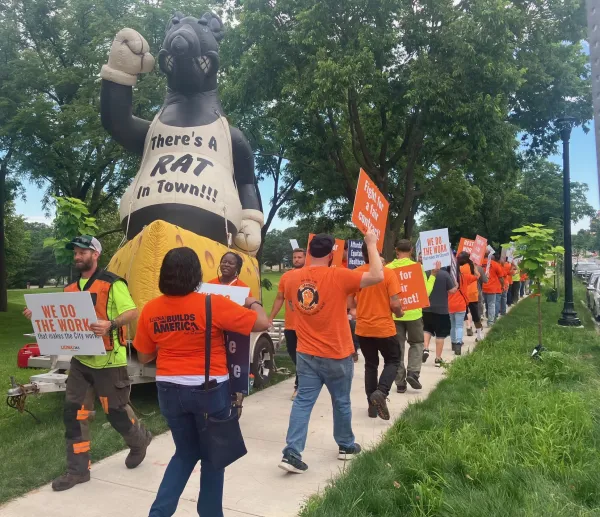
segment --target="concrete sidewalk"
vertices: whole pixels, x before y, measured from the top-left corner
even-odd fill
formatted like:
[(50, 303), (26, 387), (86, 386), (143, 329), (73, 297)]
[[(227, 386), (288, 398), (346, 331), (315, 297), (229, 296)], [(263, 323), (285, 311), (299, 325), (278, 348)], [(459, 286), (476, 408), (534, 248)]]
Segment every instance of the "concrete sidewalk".
[[(303, 459), (310, 469), (303, 475), (288, 474), (277, 468), (284, 445), (291, 405), (290, 397), (294, 387), (291, 379), (246, 398), (241, 424), (248, 451), (247, 455), (226, 470), (224, 504), (226, 517), (284, 517), (297, 515), (304, 501), (310, 496), (323, 490), (344, 468), (344, 462), (337, 460), (337, 448), (332, 435), (333, 430), (331, 400), (325, 387), (312, 413), (307, 444)], [(136, 470), (128, 470), (124, 464), (127, 450), (92, 465), (92, 481), (57, 494), (47, 485), (1, 507), (0, 514), (4, 517), (26, 517), (37, 515), (48, 517), (62, 517), (66, 515), (82, 517), (146, 517), (174, 448), (170, 434), (166, 433), (155, 438), (149, 448), (146, 460)], [(389, 422), (368, 418), (364, 390), (364, 362), (362, 356), (356, 366), (352, 392), (353, 428), (357, 442), (367, 448), (373, 447), (385, 432), (408, 405), (426, 397), (443, 377), (444, 369), (434, 367), (434, 345), (430, 357), (423, 366), (421, 379), (424, 389), (418, 392), (409, 387), (406, 394), (390, 393), (389, 407), (393, 418)], [(196, 470), (185, 489), (175, 516), (197, 516), (196, 505), (199, 488), (199, 475)], [(443, 357), (450, 362), (454, 357), (447, 338)], [(474, 339), (465, 335), (463, 353), (474, 347)]]

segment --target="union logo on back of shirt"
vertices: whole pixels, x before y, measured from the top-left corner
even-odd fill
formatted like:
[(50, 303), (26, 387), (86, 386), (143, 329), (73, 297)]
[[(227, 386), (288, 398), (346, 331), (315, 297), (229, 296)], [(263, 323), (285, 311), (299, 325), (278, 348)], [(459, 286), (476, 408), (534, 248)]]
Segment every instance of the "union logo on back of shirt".
[(297, 292), (297, 298), (300, 310), (306, 314), (312, 314), (316, 312), (318, 308), (319, 298), (319, 293), (316, 286), (313, 282), (306, 282), (301, 283)]

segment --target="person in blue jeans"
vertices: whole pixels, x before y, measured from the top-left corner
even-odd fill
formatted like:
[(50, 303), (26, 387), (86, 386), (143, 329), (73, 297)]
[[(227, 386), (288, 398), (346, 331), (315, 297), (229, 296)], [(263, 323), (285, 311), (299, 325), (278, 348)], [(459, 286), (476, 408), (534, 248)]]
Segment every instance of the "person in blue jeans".
[(342, 268), (330, 268), (329, 263), (333, 257), (334, 237), (322, 233), (314, 236), (309, 245), (310, 265), (292, 272), (286, 282), (284, 298), (291, 301), (298, 340), (297, 353), (298, 392), (292, 406), (285, 446), (279, 468), (291, 473), (304, 473), (309, 467), (301, 460), (306, 443), (310, 415), (323, 386), (326, 386), (331, 396), (333, 409), (333, 434), (338, 447), (338, 457), (341, 461), (350, 459), (362, 451), (352, 432), (352, 417), (350, 391), (354, 370), (353, 354), (354, 348), (347, 316), (347, 297), (361, 289), (384, 281), (383, 269), (377, 248), (377, 238), (371, 231), (365, 235), (369, 259), (369, 272), (359, 272)]
[(205, 432), (207, 415), (216, 419), (228, 419), (232, 409), (226, 351), (223, 330), (248, 335), (252, 331), (265, 331), (269, 325), (267, 316), (259, 302), (248, 297), (243, 308), (224, 296), (211, 295), (212, 316), (209, 385), (205, 386), (206, 295), (195, 291), (202, 281), (200, 262), (194, 250), (185, 246), (169, 251), (164, 258), (159, 276), (159, 288), (163, 295), (146, 303), (140, 315), (133, 345), (141, 362), (146, 363), (156, 358), (156, 378), (160, 409), (170, 428), (175, 446), (175, 453), (170, 461), (148, 517), (171, 517), (176, 511), (179, 499), (197, 463), (201, 462), (200, 487), (197, 508), (200, 517), (223, 517), (222, 503), (224, 479), (224, 469), (217, 469), (210, 462), (208, 452), (208, 440)]

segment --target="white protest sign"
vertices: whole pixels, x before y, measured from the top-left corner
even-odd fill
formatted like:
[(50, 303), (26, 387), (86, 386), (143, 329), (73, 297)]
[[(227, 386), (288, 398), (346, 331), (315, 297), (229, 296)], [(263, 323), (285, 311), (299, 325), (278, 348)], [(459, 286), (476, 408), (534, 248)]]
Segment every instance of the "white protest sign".
[(295, 239), (290, 239), (290, 243), (293, 250), (296, 249), (300, 248), (299, 247), (298, 241)]
[(444, 228), (420, 233), (420, 239), (422, 251), (422, 262), (423, 266), (426, 271), (433, 270), (437, 262), (441, 262), (441, 267), (446, 267), (451, 265), (451, 249), (449, 240), (448, 229)]
[(97, 318), (90, 292), (60, 293), (25, 294), (26, 305), (32, 312), (31, 320), (41, 355), (107, 355), (102, 337), (98, 336), (90, 329), (90, 325), (97, 322)]
[(218, 284), (202, 283), (196, 291), (200, 293), (222, 295), (241, 306), (244, 306), (246, 298), (249, 296), (250, 288), (248, 287), (241, 287)]

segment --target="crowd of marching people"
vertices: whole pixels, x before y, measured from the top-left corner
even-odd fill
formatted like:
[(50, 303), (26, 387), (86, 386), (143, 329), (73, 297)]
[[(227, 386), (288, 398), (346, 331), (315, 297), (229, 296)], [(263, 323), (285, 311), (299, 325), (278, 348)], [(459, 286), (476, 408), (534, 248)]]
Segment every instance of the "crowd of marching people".
[[(362, 451), (352, 432), (350, 393), (357, 350), (362, 353), (365, 363), (365, 387), (367, 415), (372, 418), (391, 419), (387, 400), (395, 383), (397, 393), (423, 389), (420, 379), (421, 367), (434, 352), (434, 365), (439, 368), (445, 363), (442, 356), (445, 340), (450, 337), (453, 354), (462, 355), (464, 329), (478, 341), (483, 339), (484, 315), (489, 329), (525, 291), (527, 277), (519, 271), (517, 263), (503, 259), (489, 249), (481, 265), (474, 264), (468, 252), (462, 251), (453, 257), (453, 267), (442, 268), (439, 261), (430, 273), (421, 268), (429, 302), (423, 309), (404, 310), (401, 303), (401, 289), (397, 269), (410, 267), (421, 262), (421, 257), (415, 257), (410, 240), (400, 240), (395, 247), (396, 259), (386, 264), (377, 251), (375, 235), (367, 232), (363, 246), (364, 265), (352, 270), (347, 269), (346, 255), (341, 267), (330, 267), (334, 257), (335, 238), (324, 234), (316, 235), (309, 243), (310, 266), (305, 266), (307, 252), (303, 249), (293, 249), (292, 269), (282, 275), (276, 299), (270, 315), (270, 322), (285, 306), (285, 335), (288, 352), (297, 368), (286, 444), (279, 467), (288, 472), (303, 473), (309, 468), (302, 458), (312, 409), (323, 386), (330, 392), (333, 408), (334, 438), (338, 446), (338, 458), (346, 461)], [(383, 368), (379, 374), (380, 355), (383, 360)]]

